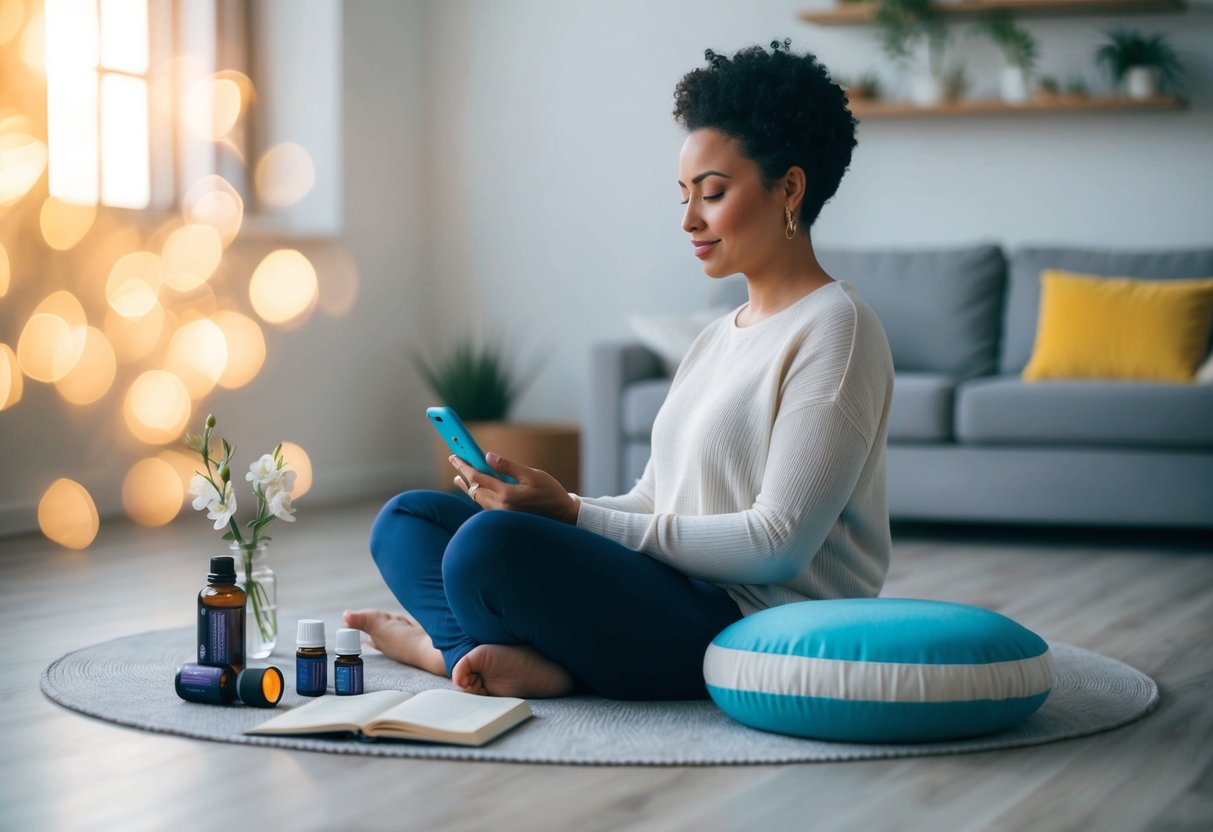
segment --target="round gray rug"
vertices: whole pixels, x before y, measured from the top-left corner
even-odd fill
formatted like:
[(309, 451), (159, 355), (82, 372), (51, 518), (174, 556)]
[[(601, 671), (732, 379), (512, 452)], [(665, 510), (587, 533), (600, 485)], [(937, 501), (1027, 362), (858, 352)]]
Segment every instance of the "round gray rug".
[[(369, 743), (352, 740), (244, 736), (241, 732), (307, 700), (294, 694), (294, 655), (281, 647), (269, 659), (252, 664), (274, 664), (283, 670), (288, 686), (278, 710), (196, 704), (179, 700), (172, 686), (176, 668), (193, 653), (195, 633), (193, 627), (133, 635), (74, 651), (52, 662), (42, 674), (41, 688), (51, 700), (80, 713), (131, 727), (208, 740), (345, 754), (537, 763), (617, 765), (709, 765), (833, 761), (985, 751), (1045, 743), (1109, 730), (1141, 717), (1157, 706), (1159, 690), (1152, 679), (1119, 661), (1063, 643), (1052, 643), (1057, 677), (1055, 689), (1040, 710), (1016, 728), (996, 735), (939, 743), (874, 745), (814, 741), (753, 730), (731, 719), (709, 701), (623, 702), (585, 696), (531, 701), (535, 717), (483, 747), (470, 748), (412, 743)], [(397, 689), (415, 691), (437, 687), (455, 687), (449, 681), (372, 653), (364, 655), (366, 690)]]

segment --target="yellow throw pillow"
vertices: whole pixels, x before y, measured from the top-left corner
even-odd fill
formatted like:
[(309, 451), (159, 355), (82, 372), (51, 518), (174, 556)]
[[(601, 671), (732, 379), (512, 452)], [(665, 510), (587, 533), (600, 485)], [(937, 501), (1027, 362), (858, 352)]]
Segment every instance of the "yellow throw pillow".
[(1028, 382), (1044, 379), (1108, 379), (1191, 383), (1205, 354), (1213, 315), (1213, 279), (1155, 280), (1091, 276), (1050, 269), (1041, 272), (1042, 292), (1035, 347), (1021, 378)]

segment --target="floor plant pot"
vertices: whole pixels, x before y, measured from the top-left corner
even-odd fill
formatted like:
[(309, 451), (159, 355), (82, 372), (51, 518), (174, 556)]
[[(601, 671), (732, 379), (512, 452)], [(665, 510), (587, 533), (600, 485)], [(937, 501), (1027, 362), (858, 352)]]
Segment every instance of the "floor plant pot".
[[(466, 422), (467, 429), (485, 453), (494, 452), (505, 458), (529, 467), (543, 470), (555, 477), (567, 490), (577, 492), (580, 488), (580, 435), (576, 425), (543, 423), (481, 422)], [(444, 491), (452, 488), (456, 471), (448, 461), (450, 452), (440, 436), (436, 434), (433, 438), (435, 458), (436, 487)]]

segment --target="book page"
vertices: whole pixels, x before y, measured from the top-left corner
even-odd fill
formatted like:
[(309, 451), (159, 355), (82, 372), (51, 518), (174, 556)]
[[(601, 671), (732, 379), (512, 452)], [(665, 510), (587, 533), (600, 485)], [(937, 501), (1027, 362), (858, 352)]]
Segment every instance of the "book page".
[(445, 689), (431, 689), (419, 693), (407, 701), (393, 707), (379, 715), (374, 721), (374, 726), (378, 727), (394, 722), (423, 729), (420, 733), (432, 731), (447, 733), (473, 733), (515, 709), (522, 709), (529, 715), (530, 709), (525, 700), (511, 697), (495, 697), (483, 696)]
[(355, 696), (344, 696), (324, 695), (311, 702), (291, 709), (244, 733), (250, 734), (314, 733), (330, 731), (356, 731), (388, 709), (399, 704), (414, 694), (401, 691), (379, 691)]

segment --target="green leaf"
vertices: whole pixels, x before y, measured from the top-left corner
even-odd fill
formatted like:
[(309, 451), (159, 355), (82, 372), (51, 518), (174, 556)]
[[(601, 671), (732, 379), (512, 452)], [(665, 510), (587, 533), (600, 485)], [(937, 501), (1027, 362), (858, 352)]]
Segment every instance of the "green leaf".
[(230, 531), (225, 534), (222, 537), (223, 540), (233, 541), (236, 540), (235, 534)]

